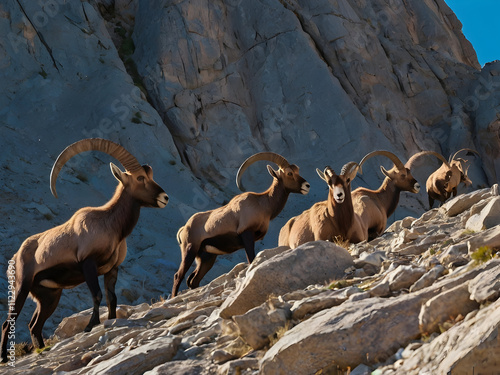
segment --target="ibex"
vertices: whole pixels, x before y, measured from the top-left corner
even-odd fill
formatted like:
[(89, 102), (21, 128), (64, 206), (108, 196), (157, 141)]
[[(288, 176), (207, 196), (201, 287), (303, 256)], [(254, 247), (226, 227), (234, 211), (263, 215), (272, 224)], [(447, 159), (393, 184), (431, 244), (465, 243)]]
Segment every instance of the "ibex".
[(290, 219), (280, 230), (278, 242), (279, 246), (287, 246), (294, 248), (304, 243), (316, 240), (335, 241), (336, 239), (345, 240), (355, 243), (365, 240), (364, 231), (360, 217), (354, 213), (351, 196), (351, 182), (356, 175), (359, 168), (358, 164), (354, 162), (349, 162), (342, 167), (341, 173), (338, 176), (331, 167), (326, 167), (324, 171), (317, 169), (318, 175), (327, 183), (329, 190), (327, 201), (316, 202), (312, 207), (306, 210), (299, 215)]
[(72, 288), (84, 282), (88, 285), (93, 298), (93, 312), (85, 331), (89, 331), (99, 323), (99, 306), (103, 296), (98, 281), (98, 275), (104, 275), (109, 320), (115, 318), (117, 301), (115, 290), (118, 268), (125, 258), (127, 249), (126, 238), (132, 231), (138, 220), (141, 206), (165, 208), (169, 198), (160, 186), (154, 181), (152, 167), (145, 165), (141, 166), (133, 156), (121, 146), (108, 140), (96, 138), (81, 140), (67, 147), (58, 157), (51, 170), (50, 185), (53, 195), (57, 197), (55, 185), (58, 174), (66, 162), (72, 157), (81, 152), (93, 150), (101, 151), (114, 157), (125, 167), (125, 173), (111, 162), (111, 170), (118, 183), (116, 190), (110, 201), (100, 207), (87, 207), (79, 209), (68, 221), (61, 225), (27, 238), (13, 257), (12, 262), (15, 266), (15, 301), (13, 310), (9, 311), (8, 318), (2, 326), (1, 357), (3, 362), (7, 362), (7, 346), (8, 336), (29, 294), (36, 301), (37, 306), (29, 325), (33, 346), (40, 348), (44, 347), (42, 332), (44, 323), (52, 314), (57, 306), (63, 289)]
[(443, 163), (440, 168), (433, 172), (428, 178), (426, 182), (426, 186), (428, 195), (430, 209), (432, 209), (435, 200), (439, 201), (441, 205), (448, 199), (457, 195), (457, 187), (462, 182), (467, 185), (472, 183), (467, 174), (469, 167), (465, 168), (464, 164), (468, 161), (461, 158), (455, 159), (458, 154), (463, 151), (478, 154), (478, 152), (467, 147), (456, 152), (453, 156), (451, 154), (448, 161), (443, 158)]
[(268, 165), (267, 168), (273, 179), (271, 186), (263, 193), (246, 192), (233, 197), (227, 205), (209, 211), (197, 213), (190, 217), (185, 225), (179, 229), (177, 236), (182, 255), (182, 261), (173, 281), (172, 297), (176, 296), (181, 282), (192, 264), (196, 259), (196, 268), (187, 279), (188, 288), (196, 288), (206, 273), (212, 268), (217, 255), (231, 253), (244, 247), (249, 264), (253, 261), (255, 254), (254, 243), (264, 237), (267, 232), (270, 221), (276, 217), (283, 209), (290, 193), (308, 194), (310, 187), (309, 183), (299, 175), (299, 168), (295, 165), (289, 163), (283, 156), (270, 152), (256, 153), (243, 162), (238, 171), (236, 182), (241, 191), (241, 178), (244, 171), (253, 163), (260, 160), (266, 160), (277, 164), (279, 168), (275, 170)]
[(403, 190), (413, 193), (418, 193), (420, 190), (420, 185), (413, 176), (411, 172), (419, 158), (426, 155), (433, 155), (442, 160), (446, 161), (442, 155), (433, 151), (423, 151), (413, 155), (404, 165), (393, 152), (378, 150), (368, 154), (360, 161), (360, 168), (370, 158), (377, 155), (385, 156), (391, 160), (394, 165), (390, 170), (380, 167), (382, 172), (386, 177), (377, 191), (362, 187), (355, 189), (352, 193), (354, 210), (361, 218), (367, 231), (367, 235), (369, 240), (381, 235), (385, 231), (388, 217), (393, 214), (399, 202), (400, 194)]

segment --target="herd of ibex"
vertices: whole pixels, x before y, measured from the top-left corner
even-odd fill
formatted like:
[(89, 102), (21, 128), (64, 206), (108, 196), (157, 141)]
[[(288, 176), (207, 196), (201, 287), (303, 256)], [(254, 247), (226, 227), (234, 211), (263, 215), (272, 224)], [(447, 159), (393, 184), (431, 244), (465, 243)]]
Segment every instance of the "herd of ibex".
[[(116, 318), (117, 299), (114, 291), (119, 265), (124, 261), (127, 249), (126, 238), (132, 231), (138, 220), (141, 207), (166, 207), (169, 197), (153, 179), (152, 167), (140, 164), (124, 147), (107, 140), (95, 138), (79, 141), (67, 147), (59, 156), (53, 166), (50, 178), (51, 192), (57, 197), (55, 186), (58, 174), (66, 162), (78, 153), (95, 150), (107, 153), (119, 161), (126, 170), (122, 171), (111, 162), (111, 171), (119, 183), (111, 200), (102, 206), (81, 208), (65, 223), (26, 239), (12, 259), (16, 268), (14, 294), (15, 300), (2, 327), (1, 350), (2, 363), (7, 361), (7, 338), (29, 295), (38, 305), (28, 326), (35, 347), (43, 348), (42, 327), (57, 306), (63, 289), (72, 288), (84, 282), (89, 287), (93, 300), (93, 312), (85, 331), (89, 331), (99, 323), (99, 306), (103, 297), (97, 278), (103, 274), (109, 319)], [(316, 171), (329, 187), (328, 200), (316, 203), (310, 208), (287, 222), (280, 231), (278, 244), (294, 248), (303, 243), (315, 240), (334, 240), (338, 238), (354, 243), (372, 239), (382, 234), (386, 227), (388, 217), (396, 210), (402, 190), (418, 194), (420, 186), (412, 175), (416, 159), (426, 155), (433, 155), (443, 161), (442, 166), (429, 176), (426, 185), (431, 209), (435, 199), (444, 203), (451, 195), (455, 196), (460, 182), (471, 183), (467, 175), (466, 160), (456, 157), (461, 151), (478, 152), (463, 148), (447, 160), (437, 152), (425, 151), (415, 154), (404, 165), (394, 153), (386, 151), (375, 151), (368, 154), (358, 163), (350, 162), (343, 166), (339, 175), (330, 167)], [(213, 265), (217, 255), (231, 253), (244, 247), (249, 264), (255, 256), (254, 243), (266, 235), (270, 223), (283, 209), (290, 193), (308, 194), (311, 185), (299, 174), (299, 168), (277, 153), (263, 152), (249, 157), (238, 170), (236, 182), (241, 191), (241, 175), (254, 161), (265, 160), (278, 165), (277, 171), (268, 165), (268, 170), (273, 179), (271, 186), (262, 193), (244, 192), (234, 197), (224, 206), (208, 211), (194, 214), (176, 234), (183, 258), (174, 278), (171, 297), (176, 296), (182, 281), (194, 261), (197, 266), (186, 281), (189, 288), (196, 288)], [(359, 188), (351, 192), (351, 183), (367, 159), (378, 155), (388, 157), (395, 165), (389, 170), (380, 168), (386, 177), (378, 190)]]

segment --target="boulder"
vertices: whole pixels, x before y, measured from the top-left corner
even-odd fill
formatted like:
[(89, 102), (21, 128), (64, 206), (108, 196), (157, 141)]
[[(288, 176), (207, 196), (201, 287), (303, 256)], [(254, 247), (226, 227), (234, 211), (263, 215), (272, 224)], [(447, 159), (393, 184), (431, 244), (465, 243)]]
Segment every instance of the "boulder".
[(470, 312), (479, 308), (479, 304), (470, 298), (469, 285), (468, 282), (457, 286), (430, 299), (421, 308), (419, 316), (419, 324), (421, 332), (425, 334), (430, 334), (434, 332), (439, 332), (444, 322), (455, 319), (459, 315), (465, 316)]
[(288, 322), (291, 318), (292, 314), (290, 310), (290, 306), (277, 306), (271, 301), (250, 310), (242, 315), (236, 315), (232, 317), (238, 328), (239, 334), (245, 342), (249, 344), (253, 349), (258, 350), (269, 344), (270, 340), (280, 329), (284, 329)]
[[(76, 314), (70, 316), (63, 319), (55, 331), (54, 335), (61, 339), (72, 337), (77, 333), (83, 332), (85, 328), (88, 324), (92, 313), (92, 309), (89, 309)], [(127, 318), (131, 314), (126, 307), (122, 307), (118, 306), (116, 311), (117, 319), (122, 319)], [(100, 307), (99, 311), (100, 313), (100, 319), (103, 323), (107, 318), (108, 314), (107, 307)]]
[(225, 363), (218, 371), (216, 375), (235, 375), (244, 373), (244, 371), (254, 370), (258, 370), (259, 366), (258, 358), (243, 358), (241, 359), (233, 360)]
[(457, 196), (450, 200), (445, 203), (445, 204), (439, 209), (447, 215), (451, 217), (455, 216), (463, 212), (471, 207), (483, 199), (492, 195), (491, 189), (482, 189), (474, 192), (470, 194)]
[(260, 373), (264, 375), (271, 374), (286, 374), (295, 373), (300, 374), (315, 373), (334, 363), (344, 369), (353, 368), (363, 363), (368, 364), (378, 362), (382, 362), (391, 356), (396, 349), (419, 336), (418, 325), (418, 306), (423, 302), (421, 298), (401, 298), (386, 300), (378, 298), (371, 298), (343, 304), (320, 312), (291, 329), (276, 343), (267, 352), (261, 360)]
[(438, 264), (431, 269), (423, 275), (410, 287), (410, 292), (414, 292), (422, 289), (431, 285), (444, 273), (445, 269), (441, 264)]
[(500, 224), (494, 227), (481, 232), (477, 234), (470, 238), (470, 239), (467, 243), (468, 248), (468, 252), (470, 253), (476, 250), (480, 247), (487, 246), (485, 247), (496, 248), (500, 247)]
[(261, 361), (260, 374), (316, 373), (334, 363), (343, 369), (353, 368), (361, 364), (369, 365), (382, 362), (388, 359), (400, 348), (405, 346), (421, 335), (419, 327), (419, 315), (421, 306), (444, 290), (449, 290), (474, 278), (479, 274), (495, 267), (495, 263), (490, 262), (480, 267), (437, 282), (430, 287), (417, 292), (387, 299), (375, 297), (354, 301), (350, 300), (338, 306), (319, 312), (290, 330), (266, 352)]
[(277, 255), (247, 272), (246, 276), (239, 284), (234, 292), (230, 294), (221, 306), (220, 316), (226, 318), (236, 315), (241, 315), (253, 308), (265, 302), (271, 294), (282, 294), (306, 287), (311, 284), (320, 283), (325, 284), (333, 280), (342, 279), (345, 275), (345, 270), (354, 265), (353, 259), (347, 250), (330, 242), (322, 241), (314, 241), (302, 245), (292, 250), (287, 250)]
[(143, 373), (161, 364), (171, 360), (175, 355), (181, 340), (179, 337), (169, 336), (163, 336), (136, 348), (122, 351), (111, 359), (101, 362), (86, 373), (94, 375), (101, 374), (113, 374), (136, 373)]
[(384, 284), (387, 283), (390, 291), (394, 292), (402, 289), (409, 288), (418, 280), (425, 274), (425, 269), (418, 267), (414, 267), (410, 265), (406, 266), (405, 265), (401, 265), (396, 268), (385, 275), (380, 284)]
[(351, 295), (359, 292), (359, 289), (353, 287), (339, 290), (329, 290), (315, 296), (304, 298), (298, 301), (295, 301), (291, 308), (292, 316), (293, 319), (301, 320), (322, 310), (330, 308), (339, 305), (347, 300)]
[(494, 301), (499, 298), (500, 292), (500, 261), (496, 259), (489, 262), (494, 265), (494, 267), (482, 273), (472, 280), (469, 285), (470, 298), (480, 304), (484, 304), (488, 302)]
[[(488, 306), (467, 317), (433, 340), (429, 343), (424, 344), (413, 353), (411, 357), (400, 363), (397, 370), (398, 374), (416, 375), (425, 373), (438, 374), (458, 373), (471, 374), (477, 371), (486, 374), (496, 374), (500, 365), (500, 343), (498, 339), (500, 335), (500, 299)], [(384, 368), (379, 369), (383, 374)]]
[(495, 226), (500, 225), (500, 197), (497, 196), (492, 198), (490, 202), (482, 209), (480, 213), (474, 215), (469, 218), (466, 224), (466, 228), (475, 231), (479, 231), (491, 228)]

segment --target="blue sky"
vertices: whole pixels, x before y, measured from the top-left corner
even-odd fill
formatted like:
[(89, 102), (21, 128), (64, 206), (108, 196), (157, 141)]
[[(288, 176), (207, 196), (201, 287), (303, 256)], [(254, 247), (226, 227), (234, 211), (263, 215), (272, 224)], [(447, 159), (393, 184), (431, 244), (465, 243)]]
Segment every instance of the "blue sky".
[(495, 60), (500, 60), (500, 0), (444, 0), (457, 16), (463, 25), (462, 31), (467, 39), (471, 42), (477, 54), (479, 62), (482, 66), (486, 63)]

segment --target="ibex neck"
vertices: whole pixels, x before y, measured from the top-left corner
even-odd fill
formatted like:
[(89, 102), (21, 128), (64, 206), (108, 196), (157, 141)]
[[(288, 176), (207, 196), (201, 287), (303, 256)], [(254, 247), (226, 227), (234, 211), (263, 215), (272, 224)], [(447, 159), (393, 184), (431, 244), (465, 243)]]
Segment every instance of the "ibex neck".
[(108, 220), (107, 224), (113, 231), (121, 236), (120, 240), (126, 238), (132, 231), (138, 221), (140, 213), (140, 203), (135, 199), (124, 189), (122, 184), (120, 182), (111, 200), (102, 207), (109, 212)]
[(354, 221), (354, 209), (353, 209), (351, 193), (350, 191), (346, 192), (345, 198), (343, 202), (339, 204), (334, 200), (333, 196), (333, 192), (330, 188), (328, 199), (328, 213), (330, 218), (333, 218), (334, 222), (336, 223), (341, 236), (342, 236), (346, 239), (350, 229), (351, 229)]
[(285, 188), (282, 182), (276, 179), (274, 179), (272, 184), (270, 188), (264, 193), (268, 198), (267, 200), (268, 208), (271, 218), (271, 220), (275, 218), (283, 209), (288, 199), (289, 193)]
[(401, 190), (396, 186), (392, 180), (386, 177), (382, 184), (378, 190), (379, 198), (386, 213), (388, 218), (394, 212), (399, 202), (399, 198)]

